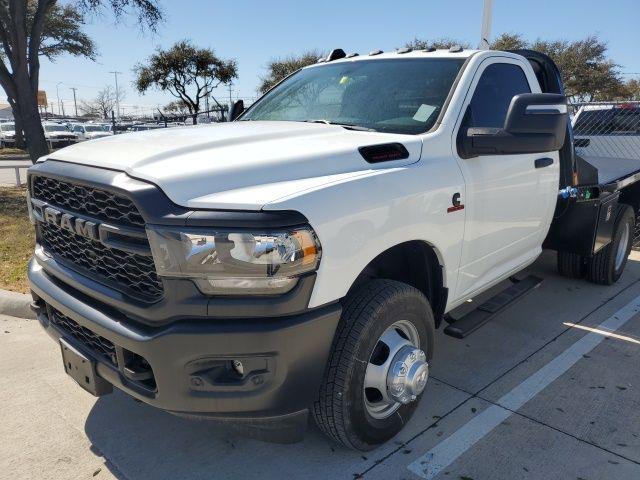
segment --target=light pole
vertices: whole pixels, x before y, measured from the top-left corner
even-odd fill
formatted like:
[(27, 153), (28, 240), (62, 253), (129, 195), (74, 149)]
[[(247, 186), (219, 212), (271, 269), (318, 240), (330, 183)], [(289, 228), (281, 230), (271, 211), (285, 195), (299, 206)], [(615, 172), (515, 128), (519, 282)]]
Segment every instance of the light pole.
[(489, 49), (489, 44), (491, 33), (492, 20), (493, 0), (484, 0), (482, 22), (480, 43), (479, 44), (479, 49), (485, 50)]
[(108, 73), (110, 73), (114, 74), (115, 80), (115, 85), (116, 93), (115, 91), (116, 97), (116, 116), (119, 120), (120, 114), (119, 99), (120, 93), (119, 95), (118, 82), (118, 75), (122, 73), (123, 72), (117, 71), (112, 71)]
[(60, 106), (60, 102), (59, 89), (59, 85), (63, 84), (65, 82), (59, 82), (56, 84), (57, 102), (58, 110), (58, 114), (59, 116), (61, 111)]
[(75, 87), (70, 87), (70, 88), (73, 92), (74, 104), (75, 112), (75, 116), (78, 117), (77, 103), (76, 98), (76, 92), (77, 88)]

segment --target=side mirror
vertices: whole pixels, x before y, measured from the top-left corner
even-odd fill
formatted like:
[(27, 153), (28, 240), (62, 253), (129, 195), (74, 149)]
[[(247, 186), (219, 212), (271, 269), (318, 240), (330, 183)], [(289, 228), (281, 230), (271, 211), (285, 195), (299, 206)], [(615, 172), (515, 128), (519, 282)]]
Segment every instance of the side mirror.
[(244, 110), (244, 103), (242, 99), (241, 99), (232, 103), (229, 112), (228, 117), (228, 121), (230, 122), (235, 120)]
[(466, 117), (458, 135), (458, 150), (461, 157), (466, 158), (482, 155), (492, 155), (538, 153), (556, 151), (564, 145), (568, 115), (566, 99), (562, 94), (535, 94), (529, 93), (514, 96), (509, 107), (503, 128), (465, 127)]

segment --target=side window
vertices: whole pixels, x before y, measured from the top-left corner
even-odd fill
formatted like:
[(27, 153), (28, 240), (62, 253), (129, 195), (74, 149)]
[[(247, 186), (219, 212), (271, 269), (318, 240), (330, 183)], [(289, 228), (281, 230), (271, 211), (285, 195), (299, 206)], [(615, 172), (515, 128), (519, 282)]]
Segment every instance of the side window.
[(513, 96), (518, 94), (531, 92), (525, 73), (518, 65), (505, 63), (494, 63), (485, 69), (477, 85), (469, 106), (469, 127), (486, 127), (499, 128), (503, 127), (507, 112)]

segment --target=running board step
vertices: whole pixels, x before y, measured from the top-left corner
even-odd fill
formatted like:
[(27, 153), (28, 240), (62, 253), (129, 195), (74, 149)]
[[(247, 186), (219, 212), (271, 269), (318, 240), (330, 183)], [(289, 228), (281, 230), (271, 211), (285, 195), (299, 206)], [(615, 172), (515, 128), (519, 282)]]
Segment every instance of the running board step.
[(455, 338), (462, 339), (476, 330), (492, 319), (504, 310), (522, 298), (542, 283), (542, 279), (535, 276), (529, 276), (521, 280), (512, 279), (513, 284), (497, 294), (464, 316), (452, 322), (444, 329), (444, 333)]

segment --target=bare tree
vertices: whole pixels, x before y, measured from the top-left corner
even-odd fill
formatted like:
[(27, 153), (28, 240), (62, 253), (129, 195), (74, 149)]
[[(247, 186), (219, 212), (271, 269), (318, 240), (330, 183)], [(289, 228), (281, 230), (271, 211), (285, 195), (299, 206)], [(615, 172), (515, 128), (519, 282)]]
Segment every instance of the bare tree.
[(123, 101), (125, 97), (125, 93), (122, 88), (118, 88), (118, 90), (108, 85), (101, 89), (93, 100), (89, 102), (82, 101), (80, 107), (85, 114), (93, 116), (98, 116), (104, 119), (110, 118), (112, 112), (117, 104)]
[(101, 118), (102, 116), (100, 109), (96, 103), (92, 101), (81, 100), (79, 103), (79, 109), (83, 116), (91, 117), (96, 118)]

